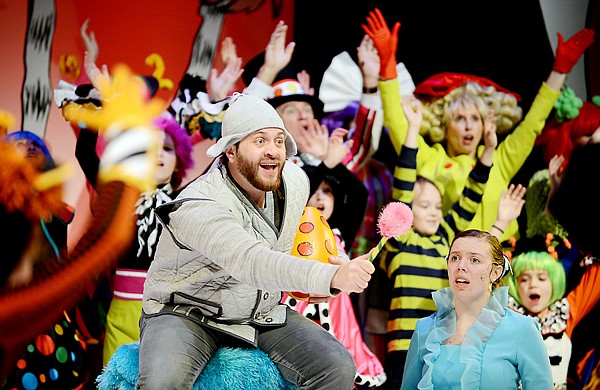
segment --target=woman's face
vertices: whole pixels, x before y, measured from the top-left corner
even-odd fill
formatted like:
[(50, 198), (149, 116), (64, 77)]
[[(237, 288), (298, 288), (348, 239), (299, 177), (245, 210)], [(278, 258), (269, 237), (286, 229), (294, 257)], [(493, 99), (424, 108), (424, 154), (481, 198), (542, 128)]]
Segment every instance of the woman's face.
[(518, 290), (521, 301), (528, 312), (536, 315), (544, 311), (548, 308), (552, 294), (552, 284), (547, 272), (542, 270), (525, 270), (520, 273), (517, 279)]
[(159, 139), (163, 142), (159, 142), (159, 147), (156, 176), (156, 184), (159, 185), (169, 183), (175, 170), (177, 162), (177, 155), (176, 155), (174, 142), (171, 136), (167, 133), (165, 131), (159, 130)]
[(316, 207), (327, 221), (330, 218), (334, 208), (334, 197), (332, 189), (328, 183), (322, 181), (318, 188), (310, 198), (308, 202), (308, 206)]
[(483, 120), (479, 111), (473, 104), (458, 106), (451, 116), (446, 126), (446, 130), (447, 152), (450, 157), (454, 157), (460, 155), (468, 155), (475, 159), (477, 147), (482, 138), (483, 130)]
[(486, 239), (475, 237), (462, 237), (455, 240), (451, 247), (448, 257), (448, 269), (449, 283), (456, 299), (464, 301), (472, 301), (481, 300), (486, 302), (490, 295), (492, 283), (500, 277), (502, 271), (502, 267), (494, 264), (490, 249), (490, 245)]

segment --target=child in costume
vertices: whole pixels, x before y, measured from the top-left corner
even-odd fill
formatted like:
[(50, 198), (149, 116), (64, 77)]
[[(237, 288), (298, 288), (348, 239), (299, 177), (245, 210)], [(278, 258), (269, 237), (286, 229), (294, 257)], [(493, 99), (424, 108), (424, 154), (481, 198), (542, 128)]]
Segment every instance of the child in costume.
[[(133, 212), (136, 217), (137, 235), (128, 252), (111, 275), (112, 298), (107, 312), (103, 351), (103, 365), (107, 363), (118, 346), (139, 340), (139, 319), (141, 312), (141, 301), (146, 272), (154, 257), (154, 253), (162, 228), (154, 213), (155, 208), (174, 199), (179, 190), (186, 173), (193, 165), (191, 140), (189, 136), (170, 113), (165, 112), (153, 120), (154, 129), (159, 133), (158, 158), (155, 181), (151, 189), (141, 194)], [(91, 83), (86, 95), (75, 98), (75, 100), (64, 99), (58, 103), (66, 119), (70, 121), (71, 113), (90, 105), (100, 104), (103, 96), (93, 94), (99, 82), (108, 76), (105, 66), (102, 73), (93, 62), (97, 57), (97, 46), (92, 35), (86, 35), (85, 24), (81, 34), (90, 52), (86, 52), (85, 69)], [(90, 185), (95, 187), (100, 163), (98, 129), (79, 125), (82, 123), (78, 121), (72, 124), (79, 127), (75, 155)], [(159, 80), (145, 76), (142, 86), (148, 88), (148, 96), (154, 96), (159, 86)], [(100, 100), (92, 99), (92, 96), (98, 96)], [(97, 106), (93, 109), (102, 109)]]
[[(578, 286), (565, 296), (566, 279), (565, 270), (559, 261), (540, 245), (536, 248), (528, 247), (524, 243), (517, 243), (517, 248), (521, 253), (513, 257), (512, 264), (514, 274), (508, 276), (507, 281), (510, 293), (509, 302), (509, 307), (522, 314), (532, 316), (540, 326), (550, 359), (553, 379), (555, 389), (567, 389), (567, 372), (571, 355), (571, 336), (575, 327), (581, 321), (600, 299), (600, 290), (597, 285), (600, 281), (600, 264), (596, 262), (586, 267), (585, 272)], [(544, 238), (540, 237), (540, 241), (544, 242)]]
[[(374, 387), (379, 387), (385, 382), (386, 376), (381, 363), (364, 342), (361, 333), (353, 307), (351, 297), (347, 294), (341, 294), (325, 302), (315, 303), (296, 299), (285, 293), (282, 302), (318, 323), (343, 343), (353, 356), (357, 369), (355, 380), (355, 386)], [(339, 254), (347, 255), (348, 251), (363, 218), (368, 194), (367, 190), (357, 177), (344, 166), (340, 164), (333, 169), (320, 184), (316, 190), (309, 199), (308, 205), (317, 209), (327, 221), (333, 232)]]
[[(592, 137), (592, 141), (573, 151), (561, 181), (561, 185), (556, 190), (549, 202), (548, 209), (568, 231), (570, 239), (576, 242), (581, 249), (589, 253), (586, 262), (596, 262), (600, 255), (600, 243), (597, 226), (600, 215), (600, 208), (597, 201), (597, 195), (595, 191), (590, 191), (590, 172), (598, 172), (600, 168), (600, 143)], [(599, 346), (596, 338), (592, 345), (595, 349), (590, 349), (589, 354), (579, 365), (577, 374), (579, 386), (585, 385), (582, 389), (593, 390), (600, 387), (600, 365), (598, 357)], [(584, 334), (586, 347), (590, 348), (590, 337), (597, 329), (597, 322), (588, 327), (589, 332)], [(577, 334), (584, 324), (580, 323), (574, 334)]]
[[(69, 205), (63, 203), (63, 209), (48, 220), (41, 219), (40, 221), (45, 238), (48, 244), (46, 253), (39, 254), (44, 258), (55, 257), (56, 261), (60, 261), (61, 257), (67, 256), (67, 233), (68, 225), (72, 220), (74, 216), (74, 209)], [(36, 167), (41, 172), (45, 172), (57, 167), (57, 166), (48, 148), (43, 140), (34, 133), (24, 130), (10, 133), (4, 137), (4, 141), (14, 144), (20, 150), (24, 157)]]
[[(598, 342), (594, 332), (597, 322), (599, 293), (596, 285), (598, 276), (597, 256), (592, 252), (597, 239), (595, 222), (597, 215), (594, 198), (589, 197), (589, 172), (594, 171), (598, 164), (592, 150), (597, 147), (600, 122), (600, 109), (592, 103), (581, 103), (568, 88), (563, 93), (557, 104), (556, 116), (543, 131), (539, 141), (545, 160), (549, 160), (549, 168), (538, 172), (532, 176), (530, 185), (538, 196), (528, 201), (527, 240), (519, 240), (515, 248), (522, 254), (514, 258), (524, 257), (522, 268), (539, 269), (538, 274), (546, 272), (551, 283), (551, 295), (544, 306), (545, 295), (540, 297), (541, 312), (532, 309), (521, 291), (520, 300), (515, 294), (515, 307), (534, 316), (542, 325), (542, 330), (551, 358), (555, 387), (582, 386), (587, 380), (588, 371), (596, 360)], [(533, 283), (535, 275), (529, 275), (527, 283)], [(519, 288), (521, 279), (511, 281)], [(548, 281), (542, 280), (537, 284), (544, 286)], [(547, 253), (557, 260), (552, 262)]]
[[(112, 279), (113, 295), (107, 315), (103, 355), (103, 361), (105, 365), (116, 349), (121, 345), (139, 340), (139, 317), (141, 313), (141, 300), (146, 272), (154, 256), (154, 253), (162, 228), (154, 213), (155, 208), (174, 199), (187, 170), (193, 165), (191, 153), (192, 149), (189, 137), (183, 128), (169, 114), (164, 114), (154, 120), (154, 125), (160, 136), (156, 182), (156, 188), (142, 193), (133, 212), (137, 217), (137, 235), (128, 253), (115, 270)], [(99, 159), (95, 152), (96, 145), (93, 141), (97, 139), (91, 131), (86, 129), (86, 133), (81, 132), (77, 142), (78, 160), (82, 168), (88, 166), (92, 169), (85, 172), (89, 181), (95, 185), (95, 175), (99, 165)]]

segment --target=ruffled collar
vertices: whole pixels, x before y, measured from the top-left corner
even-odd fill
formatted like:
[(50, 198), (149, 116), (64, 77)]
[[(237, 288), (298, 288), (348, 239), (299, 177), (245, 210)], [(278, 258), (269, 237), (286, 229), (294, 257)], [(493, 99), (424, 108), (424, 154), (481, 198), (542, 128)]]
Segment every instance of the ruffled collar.
[(569, 303), (566, 297), (551, 304), (548, 308), (549, 312), (543, 316), (538, 315), (534, 316), (528, 313), (525, 308), (518, 303), (514, 298), (509, 297), (509, 307), (514, 310), (524, 315), (532, 317), (540, 326), (542, 335), (551, 334), (558, 334), (564, 332), (566, 329), (569, 316)]
[[(461, 388), (475, 389), (479, 387), (482, 370), (483, 353), (485, 345), (499, 324), (506, 311), (508, 300), (508, 287), (497, 287), (475, 322), (466, 333), (460, 350), (460, 362), (466, 365), (465, 369), (461, 378)], [(448, 287), (431, 293), (437, 309), (434, 319), (434, 327), (425, 340), (426, 355), (422, 356), (427, 369), (418, 385), (418, 389), (433, 389), (432, 375), (433, 371), (433, 366), (439, 355), (442, 343), (456, 331), (456, 314), (454, 308), (453, 291)]]

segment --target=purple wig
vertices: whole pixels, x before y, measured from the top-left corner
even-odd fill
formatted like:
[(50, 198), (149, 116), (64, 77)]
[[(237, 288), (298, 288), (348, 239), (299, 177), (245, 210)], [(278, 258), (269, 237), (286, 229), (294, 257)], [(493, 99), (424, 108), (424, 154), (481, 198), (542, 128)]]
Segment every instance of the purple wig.
[(328, 113), (321, 118), (321, 124), (325, 125), (328, 129), (330, 133), (337, 128), (341, 128), (350, 129), (350, 125), (355, 116), (359, 106), (359, 102), (355, 101), (350, 103), (349, 105), (344, 108), (340, 110)]
[(192, 155), (192, 145), (189, 136), (183, 127), (181, 127), (173, 117), (163, 115), (155, 120), (154, 123), (157, 128), (161, 129), (171, 136), (174, 142), (177, 159), (176, 167), (171, 180), (171, 183), (174, 189), (180, 185), (188, 169), (193, 168), (194, 162)]

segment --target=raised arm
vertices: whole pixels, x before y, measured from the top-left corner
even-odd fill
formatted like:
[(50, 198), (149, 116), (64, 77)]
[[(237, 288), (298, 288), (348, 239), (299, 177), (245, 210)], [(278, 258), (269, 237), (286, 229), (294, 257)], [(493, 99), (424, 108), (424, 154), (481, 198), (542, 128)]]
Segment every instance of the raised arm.
[(556, 56), (552, 71), (533, 102), (526, 116), (517, 127), (499, 146), (496, 161), (500, 163), (498, 168), (505, 180), (511, 180), (525, 162), (533, 148), (536, 137), (541, 133), (559, 95), (567, 75), (578, 61), (585, 50), (594, 42), (594, 31), (587, 29), (582, 29), (567, 41), (563, 40), (562, 35), (558, 33), (558, 45), (556, 51)]
[(549, 162), (550, 189), (546, 202), (546, 205), (544, 211), (547, 215), (551, 216), (548, 206), (549, 201), (552, 197), (560, 185), (564, 171), (563, 166), (565, 160), (564, 156), (560, 155), (555, 155)]
[(295, 42), (289, 42), (286, 46), (286, 40), (288, 27), (284, 21), (279, 21), (269, 40), (265, 50), (265, 58), (264, 63), (259, 70), (255, 78), (270, 86), (274, 81), (277, 75), (284, 67), (290, 63), (295, 46)]
[(546, 83), (555, 90), (560, 91), (564, 83), (567, 74), (571, 72), (573, 66), (577, 63), (584, 52), (593, 43), (595, 31), (585, 28), (572, 36), (569, 40), (565, 41), (561, 33), (557, 32), (558, 41), (553, 69)]
[(400, 153), (400, 148), (404, 141), (408, 125), (402, 109), (400, 109), (400, 98), (396, 66), (396, 54), (398, 38), (398, 33), (400, 26), (399, 22), (395, 23), (392, 30), (389, 29), (385, 20), (381, 12), (376, 8), (374, 11), (370, 12), (367, 18), (367, 24), (362, 25), (363, 30), (368, 34), (377, 50), (380, 60), (379, 83), (384, 114), (384, 125), (388, 126), (390, 139), (397, 153)]
[(480, 161), (485, 165), (491, 167), (492, 165), (494, 152), (498, 144), (494, 112), (491, 109), (490, 111), (484, 120), (484, 150), (479, 158)]
[(95, 35), (93, 31), (88, 34), (87, 31), (90, 19), (89, 18), (84, 21), (81, 27), (80, 31), (81, 35), (85, 48), (87, 54), (91, 61), (96, 62), (98, 58), (99, 54), (99, 47)]
[(400, 27), (400, 23), (396, 22), (393, 27), (392, 31), (390, 31), (384, 18), (379, 9), (375, 8), (375, 10), (370, 12), (367, 18), (367, 25), (363, 24), (362, 27), (372, 40), (378, 52), (380, 60), (380, 69), (379, 74), (380, 80), (389, 80), (397, 78), (396, 63), (396, 53), (398, 37), (398, 32)]
[(524, 197), (527, 189), (519, 183), (516, 187), (514, 184), (510, 184), (508, 189), (504, 190), (498, 202), (498, 211), (496, 220), (489, 232), (501, 241), (502, 237), (506, 228), (510, 222), (518, 218), (521, 213), (525, 201)]
[(371, 38), (366, 33), (357, 49), (358, 66), (362, 77), (362, 90), (358, 108), (354, 117), (354, 126), (350, 134), (350, 136), (353, 141), (353, 146), (349, 154), (345, 158), (344, 163), (351, 171), (355, 172), (376, 152), (379, 146), (379, 141), (383, 132), (383, 115), (381, 97), (379, 93), (378, 82), (380, 66), (380, 61), (379, 56)]
[(402, 108), (408, 121), (408, 129), (405, 143), (401, 148), (394, 171), (394, 176), (392, 192), (392, 199), (396, 201), (400, 201), (408, 204), (412, 203), (414, 186), (417, 178), (416, 171), (417, 139), (422, 120), (422, 106), (419, 100), (409, 95), (402, 100)]
[(224, 65), (224, 69), (220, 72), (215, 68), (211, 69), (208, 85), (208, 94), (212, 102), (220, 101), (226, 98), (243, 72), (242, 65), (242, 58), (237, 56), (236, 46), (231, 37), (225, 37), (222, 43), (221, 50), (221, 54)]

